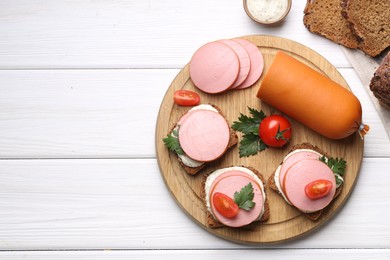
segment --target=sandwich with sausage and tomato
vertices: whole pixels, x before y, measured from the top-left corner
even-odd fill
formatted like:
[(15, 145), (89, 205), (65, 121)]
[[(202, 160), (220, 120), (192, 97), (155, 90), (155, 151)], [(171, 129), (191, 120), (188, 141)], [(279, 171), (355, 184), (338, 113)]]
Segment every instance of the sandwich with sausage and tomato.
[(215, 228), (227, 226), (234, 228), (242, 227), (257, 222), (265, 221), (269, 219), (270, 213), (268, 202), (265, 190), (264, 177), (255, 169), (250, 167), (238, 166), (234, 166), (216, 170), (205, 176), (202, 185), (201, 195), (207, 209), (207, 225), (211, 228)]
[(333, 158), (324, 153), (321, 149), (308, 143), (303, 143), (295, 146), (283, 160), (274, 173), (269, 178), (267, 184), (270, 188), (282, 196), (287, 203), (300, 211), (308, 218), (312, 220), (317, 220), (322, 214), (326, 210), (342, 191), (344, 181), (343, 177), (346, 165), (346, 163), (343, 159)]

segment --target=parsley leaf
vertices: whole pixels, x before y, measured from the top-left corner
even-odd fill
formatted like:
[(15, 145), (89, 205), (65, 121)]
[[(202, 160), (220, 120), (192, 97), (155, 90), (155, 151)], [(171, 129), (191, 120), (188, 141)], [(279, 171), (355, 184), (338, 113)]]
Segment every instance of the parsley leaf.
[(345, 174), (346, 162), (345, 160), (341, 158), (339, 159), (338, 157), (334, 158), (332, 157), (328, 158), (323, 155), (319, 160), (323, 162), (328, 165), (331, 170), (332, 170), (334, 174), (336, 179), (336, 183), (337, 187), (343, 183), (344, 181), (342, 177)]
[(341, 158), (339, 159), (338, 157), (334, 158), (332, 157), (328, 158), (323, 155), (320, 159), (320, 161), (321, 161), (328, 165), (334, 173), (339, 175), (342, 176), (344, 175), (346, 166), (346, 162), (345, 160)]
[(239, 156), (242, 157), (248, 157), (252, 155), (256, 155), (258, 151), (261, 151), (266, 149), (267, 147), (261, 140), (258, 135), (251, 133), (247, 134), (244, 134), (239, 146)]
[(244, 133), (244, 134), (253, 133), (258, 135), (258, 128), (262, 120), (266, 117), (263, 111), (258, 111), (255, 109), (248, 107), (251, 117), (245, 115), (241, 113), (238, 119), (238, 121), (233, 122), (232, 128), (237, 131)]
[(256, 119), (247, 116), (240, 113), (240, 115), (238, 119), (240, 121), (237, 121), (233, 122), (232, 128), (237, 131), (241, 132), (245, 134), (254, 133), (256, 133), (256, 128), (258, 132), (259, 123), (258, 125), (255, 120)]
[(333, 172), (342, 176), (344, 175), (346, 166), (346, 161), (341, 158), (335, 158), (335, 159), (331, 157), (328, 161), (328, 165), (330, 164)]
[(166, 138), (163, 138), (163, 141), (167, 148), (172, 151), (179, 155), (183, 155), (184, 153), (184, 152), (181, 147), (178, 138), (178, 132), (177, 130), (173, 130), (172, 133), (168, 134)]
[(241, 113), (237, 121), (233, 122), (232, 128), (237, 131), (241, 132), (244, 134), (239, 146), (239, 157), (246, 157), (257, 154), (257, 152), (261, 151), (267, 148), (267, 147), (260, 138), (258, 132), (259, 126), (261, 122), (266, 116), (263, 111), (259, 111), (253, 108), (248, 107), (251, 116), (248, 116)]
[(249, 110), (251, 115), (252, 115), (253, 119), (256, 123), (256, 124), (260, 124), (261, 122), (266, 116), (264, 112), (262, 110), (258, 111), (255, 109), (248, 107)]
[(249, 184), (245, 186), (238, 192), (236, 191), (234, 194), (234, 200), (237, 205), (241, 208), (247, 211), (248, 211), (251, 209), (255, 206), (255, 202), (253, 202), (254, 195), (253, 191), (253, 187), (250, 181)]

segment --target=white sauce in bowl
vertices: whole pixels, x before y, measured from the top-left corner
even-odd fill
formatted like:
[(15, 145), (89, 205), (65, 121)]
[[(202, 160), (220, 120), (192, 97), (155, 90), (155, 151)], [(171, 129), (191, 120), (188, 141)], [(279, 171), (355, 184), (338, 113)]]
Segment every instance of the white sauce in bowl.
[(246, 3), (248, 12), (256, 19), (262, 22), (270, 23), (278, 21), (287, 12), (289, 5), (289, 0), (247, 0)]

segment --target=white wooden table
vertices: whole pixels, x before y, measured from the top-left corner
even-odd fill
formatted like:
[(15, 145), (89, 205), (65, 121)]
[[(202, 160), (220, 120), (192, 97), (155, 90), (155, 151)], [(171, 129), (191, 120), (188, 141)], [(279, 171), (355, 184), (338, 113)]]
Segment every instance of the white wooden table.
[[(244, 257), (250, 259), (290, 259), (294, 256), (303, 259), (341, 259), (390, 259), (390, 144), (380, 120), (362, 84), (338, 45), (308, 32), (302, 22), (305, 1), (294, 0), (290, 14), (282, 25), (275, 27), (260, 26), (248, 18), (239, 0), (210, 1), (206, 0), (171, 1), (163, 0), (131, 1), (108, 0), (82, 1), (57, 1), (1, 0), (0, 8), (0, 259), (182, 259), (186, 257), (194, 259), (236, 259)], [(364, 156), (359, 179), (351, 198), (338, 214), (324, 226), (304, 238), (277, 245), (246, 246), (229, 242), (212, 235), (195, 224), (178, 206), (169, 193), (159, 172), (155, 152), (155, 124), (160, 103), (170, 83), (198, 47), (209, 41), (251, 34), (265, 34), (285, 37), (311, 47), (335, 65), (362, 103), (365, 123), (371, 125), (371, 132), (365, 139)]]

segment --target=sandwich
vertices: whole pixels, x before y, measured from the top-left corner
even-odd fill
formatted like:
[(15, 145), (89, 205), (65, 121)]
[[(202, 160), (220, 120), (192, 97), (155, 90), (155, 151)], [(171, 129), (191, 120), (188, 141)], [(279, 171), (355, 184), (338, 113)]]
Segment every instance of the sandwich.
[(167, 148), (176, 154), (180, 164), (188, 174), (192, 175), (196, 174), (209, 163), (218, 159), (224, 155), (228, 149), (237, 144), (238, 138), (236, 134), (230, 127), (225, 117), (222, 113), (221, 109), (214, 105), (206, 104), (202, 104), (192, 108), (179, 119), (167, 136), (163, 141)]
[(243, 227), (256, 222), (268, 221), (270, 214), (268, 202), (265, 190), (264, 177), (255, 169), (250, 167), (238, 166), (233, 166), (216, 170), (204, 177), (202, 184), (201, 196), (207, 209), (207, 226), (211, 228), (228, 227), (236, 228)]
[(312, 220), (317, 220), (322, 214), (340, 194), (342, 190), (344, 181), (343, 177), (346, 165), (346, 163), (343, 159), (333, 158), (324, 153), (321, 149), (308, 143), (303, 143), (294, 146), (290, 152), (283, 160), (274, 173), (269, 178), (267, 184), (269, 188), (281, 195), (288, 204), (302, 212), (308, 218)]

